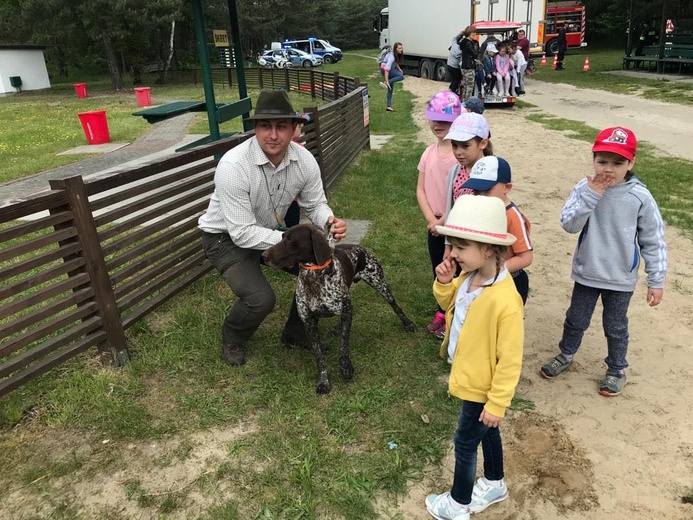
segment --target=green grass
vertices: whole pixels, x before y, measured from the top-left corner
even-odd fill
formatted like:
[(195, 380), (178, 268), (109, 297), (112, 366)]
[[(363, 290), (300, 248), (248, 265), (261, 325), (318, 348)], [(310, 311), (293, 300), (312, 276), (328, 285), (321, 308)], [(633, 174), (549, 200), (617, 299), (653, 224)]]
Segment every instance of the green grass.
[[(564, 71), (556, 71), (551, 68), (552, 58), (547, 57), (547, 66), (539, 66), (540, 57), (535, 57), (537, 72), (532, 75), (532, 79), (555, 83), (567, 83), (577, 87), (604, 90), (615, 93), (635, 95), (667, 102), (688, 105), (693, 105), (693, 82), (672, 81), (668, 79), (656, 79), (657, 75), (652, 73), (652, 79), (609, 73), (622, 70), (623, 50), (618, 50), (587, 47), (579, 50), (571, 50), (566, 54)], [(586, 56), (590, 61), (590, 71), (583, 72), (583, 67)], [(684, 79), (691, 76), (679, 76)]]
[[(78, 146), (87, 144), (78, 116), (82, 112), (105, 110), (112, 142), (132, 142), (152, 128), (142, 117), (132, 117), (132, 112), (139, 110), (131, 85), (121, 92), (112, 92), (109, 81), (103, 78), (89, 78), (87, 82), (88, 98), (77, 99), (72, 83), (55, 83), (49, 90), (24, 92), (20, 94), (0, 97), (0, 120), (4, 122), (0, 130), (0, 183), (10, 181), (87, 158), (92, 154), (59, 156), (57, 154)], [(161, 85), (151, 84), (152, 103), (159, 104), (174, 101), (205, 100), (203, 85), (173, 84)], [(353, 76), (368, 70), (370, 65), (375, 71), (375, 61), (357, 56), (349, 56), (338, 63), (325, 65), (315, 70), (329, 73), (338, 72), (343, 75)], [(215, 84), (215, 101), (219, 103), (239, 100), (238, 86)], [(328, 102), (291, 91), (290, 97), (296, 109)], [(209, 134), (209, 126), (206, 112), (195, 113), (195, 120), (189, 129), (190, 133)], [(240, 118), (220, 124), (220, 132), (227, 133), (243, 131)], [(257, 98), (258, 90), (251, 89), (247, 92), (253, 100)]]
[[(129, 330), (131, 363), (121, 371), (97, 367), (88, 356), (81, 356), (0, 399), (0, 501), (19, 488), (28, 502), (47, 504), (53, 518), (93, 518), (124, 519), (133, 516), (107, 510), (87, 517), (73, 500), (61, 499), (65, 486), (129, 469), (137, 475), (119, 482), (119, 500), (137, 517), (163, 517), (185, 511), (195, 495), (210, 497), (207, 508), (198, 515), (206, 519), (376, 519), (375, 497), (403, 493), (411, 481), (433, 476), (443, 484), (449, 479), (434, 473), (448, 450), (458, 411), (458, 402), (448, 397), (443, 380), (450, 367), (437, 356), (438, 342), (422, 333), (407, 335), (387, 304), (370, 288), (359, 283), (352, 292), (356, 304), (352, 336), (352, 357), (356, 371), (353, 382), (343, 383), (338, 371), (336, 341), (327, 333), (336, 320), (322, 320), (321, 331), (333, 348), (326, 354), (334, 388), (328, 396), (315, 395), (316, 367), (309, 351), (283, 349), (278, 342), (296, 281), (282, 272), (265, 271), (278, 296), (276, 308), (249, 342), (249, 362), (241, 369), (231, 369), (219, 359), (219, 326), (233, 297), (220, 277), (211, 273)], [(416, 165), (425, 146), (415, 140), (417, 128), (411, 121), (412, 99), (398, 84), (394, 95), (395, 113), (385, 113), (385, 92), (373, 88), (369, 102), (372, 133), (396, 135), (382, 151), (364, 151), (340, 178), (329, 200), (337, 215), (373, 221), (364, 243), (381, 261), (398, 302), (422, 329), (434, 309), (423, 219), (415, 201)], [(636, 173), (649, 185), (668, 222), (693, 230), (686, 204), (693, 196), (690, 162), (668, 158), (665, 170), (648, 147), (639, 150)], [(227, 439), (220, 454), (205, 467), (191, 470), (184, 485), (153, 489), (151, 474), (199, 460), (199, 442), (193, 436), (205, 431), (214, 438), (236, 427), (242, 432)], [(591, 141), (597, 130), (575, 122), (534, 114), (528, 118), (579, 139)], [(378, 70), (365, 58), (349, 72), (365, 80)], [(513, 413), (530, 413), (535, 404), (517, 395), (512, 404)], [(149, 457), (138, 457), (135, 451), (175, 440), (179, 441)], [(198, 94), (187, 87), (172, 87), (166, 92), (175, 99)], [(293, 100), (307, 107), (311, 98), (300, 97)], [(340, 65), (342, 73), (351, 62), (348, 54)], [(0, 100), (1, 113), (7, 100)]]

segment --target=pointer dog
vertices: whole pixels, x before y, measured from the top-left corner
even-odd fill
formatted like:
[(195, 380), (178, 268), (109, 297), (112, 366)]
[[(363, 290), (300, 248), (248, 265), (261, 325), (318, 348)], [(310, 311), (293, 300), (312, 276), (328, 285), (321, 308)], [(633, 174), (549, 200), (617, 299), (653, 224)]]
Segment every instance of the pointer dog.
[(352, 283), (362, 280), (375, 289), (391, 306), (404, 325), (406, 332), (416, 332), (416, 327), (397, 304), (384, 278), (382, 266), (372, 255), (359, 245), (341, 245), (332, 250), (324, 233), (313, 225), (298, 225), (287, 229), (281, 242), (266, 250), (262, 256), (267, 265), (282, 269), (299, 268), (296, 298), (298, 314), (304, 323), (317, 364), (319, 375), (316, 391), (322, 394), (328, 393), (331, 387), (318, 333), (318, 321), (320, 317), (339, 315), (341, 319), (338, 328), (341, 337), (339, 355), (340, 372), (345, 380), (351, 380), (354, 371), (350, 356), (349, 337), (353, 314), (353, 309), (349, 291)]

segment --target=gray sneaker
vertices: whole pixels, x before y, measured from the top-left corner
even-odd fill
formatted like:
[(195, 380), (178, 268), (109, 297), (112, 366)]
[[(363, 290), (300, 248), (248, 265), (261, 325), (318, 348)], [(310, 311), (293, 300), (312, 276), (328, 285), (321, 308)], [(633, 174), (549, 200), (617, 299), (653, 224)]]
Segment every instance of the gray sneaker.
[(621, 394), (627, 380), (625, 373), (622, 373), (609, 369), (606, 374), (604, 381), (600, 384), (599, 392), (601, 395), (608, 396), (617, 396)]
[(508, 498), (508, 491), (506, 483), (504, 479), (501, 479), (501, 486), (499, 487), (489, 485), (484, 477), (477, 480), (477, 481), (473, 489), (472, 498), (469, 508), (471, 513), (476, 513), (484, 511), (489, 506), (502, 501)]
[(547, 363), (542, 366), (540, 371), (543, 378), (551, 379), (555, 377), (565, 370), (571, 365), (573, 361), (568, 359), (561, 353), (553, 359)]

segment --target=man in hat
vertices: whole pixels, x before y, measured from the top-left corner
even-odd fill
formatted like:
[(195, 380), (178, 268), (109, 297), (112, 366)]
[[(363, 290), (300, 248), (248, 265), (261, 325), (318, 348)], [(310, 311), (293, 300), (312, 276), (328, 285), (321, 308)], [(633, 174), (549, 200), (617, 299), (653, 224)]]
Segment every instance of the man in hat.
[[(205, 254), (212, 264), (221, 274), (238, 299), (231, 308), (222, 326), (222, 358), (230, 365), (242, 365), (245, 361), (244, 343), (250, 338), (273, 308), (276, 300), (275, 294), (261, 270), (261, 253), (282, 239), (285, 214), (295, 197), (314, 225), (322, 228), (329, 222), (335, 241), (341, 240), (346, 234), (346, 222), (335, 217), (326, 200), (318, 164), (310, 152), (291, 140), (298, 124), (306, 121), (305, 117), (294, 110), (285, 91), (262, 90), (258, 98), (254, 115), (247, 119), (254, 124), (255, 136), (226, 152), (217, 165), (215, 176), (215, 187), (207, 211), (199, 220)], [(306, 346), (308, 342), (304, 326), (298, 315), (295, 297), (281, 337), (283, 345)]]

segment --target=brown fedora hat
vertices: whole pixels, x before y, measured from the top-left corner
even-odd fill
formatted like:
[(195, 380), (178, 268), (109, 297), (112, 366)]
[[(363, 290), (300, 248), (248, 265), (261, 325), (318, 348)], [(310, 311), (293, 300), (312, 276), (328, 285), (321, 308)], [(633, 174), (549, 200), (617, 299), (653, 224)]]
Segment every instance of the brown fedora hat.
[(308, 121), (305, 115), (295, 111), (292, 106), (288, 96), (286, 92), (282, 90), (262, 90), (258, 97), (255, 110), (254, 115), (243, 120), (248, 121), (280, 119), (289, 119), (304, 123)]

